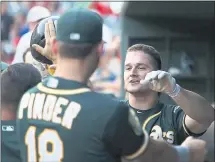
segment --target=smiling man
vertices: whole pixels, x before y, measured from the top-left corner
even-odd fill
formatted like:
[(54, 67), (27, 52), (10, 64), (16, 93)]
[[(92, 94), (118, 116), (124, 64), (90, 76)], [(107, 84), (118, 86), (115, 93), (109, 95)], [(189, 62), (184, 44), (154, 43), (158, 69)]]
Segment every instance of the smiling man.
[[(155, 139), (163, 139), (172, 144), (181, 144), (187, 136), (192, 136), (197, 137), (202, 135), (214, 120), (214, 110), (210, 104), (201, 96), (191, 91), (186, 90), (177, 84), (175, 79), (174, 79), (169, 72), (161, 71), (161, 60), (159, 52), (150, 46), (142, 44), (137, 44), (130, 47), (127, 51), (124, 74), (125, 88), (128, 94), (128, 105), (135, 110), (136, 114), (141, 122), (143, 128), (147, 130), (151, 137)], [(170, 105), (162, 103), (159, 100), (160, 93), (168, 94), (176, 103), (178, 105)]]

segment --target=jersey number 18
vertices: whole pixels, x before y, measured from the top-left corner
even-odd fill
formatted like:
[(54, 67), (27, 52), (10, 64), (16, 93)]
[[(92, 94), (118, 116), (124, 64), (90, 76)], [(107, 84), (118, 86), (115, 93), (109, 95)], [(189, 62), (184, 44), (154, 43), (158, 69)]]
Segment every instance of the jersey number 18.
[[(57, 131), (50, 129), (43, 129), (45, 130), (41, 133), (39, 135), (36, 140), (36, 127), (32, 126), (31, 126), (26, 133), (25, 138), (25, 144), (27, 145), (28, 157), (28, 162), (53, 162), (53, 161), (57, 162), (61, 162), (63, 158), (63, 143), (58, 134)], [(48, 151), (48, 144), (50, 144), (52, 148), (52, 150), (50, 151)], [(37, 159), (37, 154), (39, 155), (39, 159)], [(37, 148), (39, 149), (37, 151), (36, 147)]]

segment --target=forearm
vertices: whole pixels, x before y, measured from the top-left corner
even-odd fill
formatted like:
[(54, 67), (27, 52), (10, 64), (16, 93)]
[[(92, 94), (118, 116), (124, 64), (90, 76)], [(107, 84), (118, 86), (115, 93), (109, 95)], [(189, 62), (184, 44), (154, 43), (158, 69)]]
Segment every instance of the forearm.
[(176, 97), (173, 97), (173, 99), (184, 111), (186, 115), (195, 120), (199, 123), (202, 124), (209, 124), (213, 122), (214, 120), (214, 110), (212, 106), (208, 103), (208, 101), (201, 96), (196, 93), (189, 91), (183, 88), (182, 87), (179, 93)]
[(134, 159), (130, 160), (123, 159), (122, 161), (125, 162), (163, 162), (161, 161), (168, 162), (179, 162), (179, 157), (175, 148), (163, 141), (156, 141), (152, 139), (150, 139), (147, 149), (143, 154), (138, 157)]
[(142, 155), (145, 160), (143, 161), (159, 162), (163, 161), (168, 162), (177, 162), (178, 160), (178, 156), (176, 150), (171, 146), (170, 145), (163, 141), (156, 141), (152, 139), (151, 138), (146, 152)]

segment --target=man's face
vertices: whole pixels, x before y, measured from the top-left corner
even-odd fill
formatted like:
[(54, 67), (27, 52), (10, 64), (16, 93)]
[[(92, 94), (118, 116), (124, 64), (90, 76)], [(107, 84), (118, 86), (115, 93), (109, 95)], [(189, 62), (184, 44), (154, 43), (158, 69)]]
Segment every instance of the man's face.
[(131, 52), (127, 52), (126, 58), (125, 61), (124, 76), (125, 90), (130, 93), (134, 93), (146, 90), (150, 90), (149, 89), (148, 85), (140, 85), (140, 80), (145, 79), (146, 74), (154, 70), (153, 65), (153, 61), (150, 55), (143, 53), (145, 52), (139, 51), (133, 51)]

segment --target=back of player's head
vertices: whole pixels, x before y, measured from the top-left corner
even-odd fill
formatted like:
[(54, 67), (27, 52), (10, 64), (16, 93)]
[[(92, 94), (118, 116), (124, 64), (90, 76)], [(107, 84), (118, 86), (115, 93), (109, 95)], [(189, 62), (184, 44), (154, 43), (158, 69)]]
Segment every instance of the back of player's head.
[(82, 9), (78, 8), (80, 9), (70, 9), (63, 14), (58, 20), (57, 25), (57, 29), (56, 38), (59, 43), (59, 53), (61, 57), (68, 58), (84, 58), (90, 54), (102, 41), (103, 20), (100, 15), (95, 12), (91, 11), (87, 9)]
[(145, 53), (151, 56), (153, 59), (155, 63), (156, 70), (161, 70), (162, 65), (161, 60), (160, 53), (153, 47), (148, 45), (142, 44), (136, 44), (128, 48), (127, 52), (129, 52), (140, 51)]
[(15, 111), (22, 96), (27, 90), (37, 85), (41, 80), (41, 76), (38, 70), (30, 64), (21, 63), (17, 63), (17, 64), (10, 65), (2, 74), (1, 79), (1, 103), (5, 105), (12, 105), (15, 110), (13, 111)]

